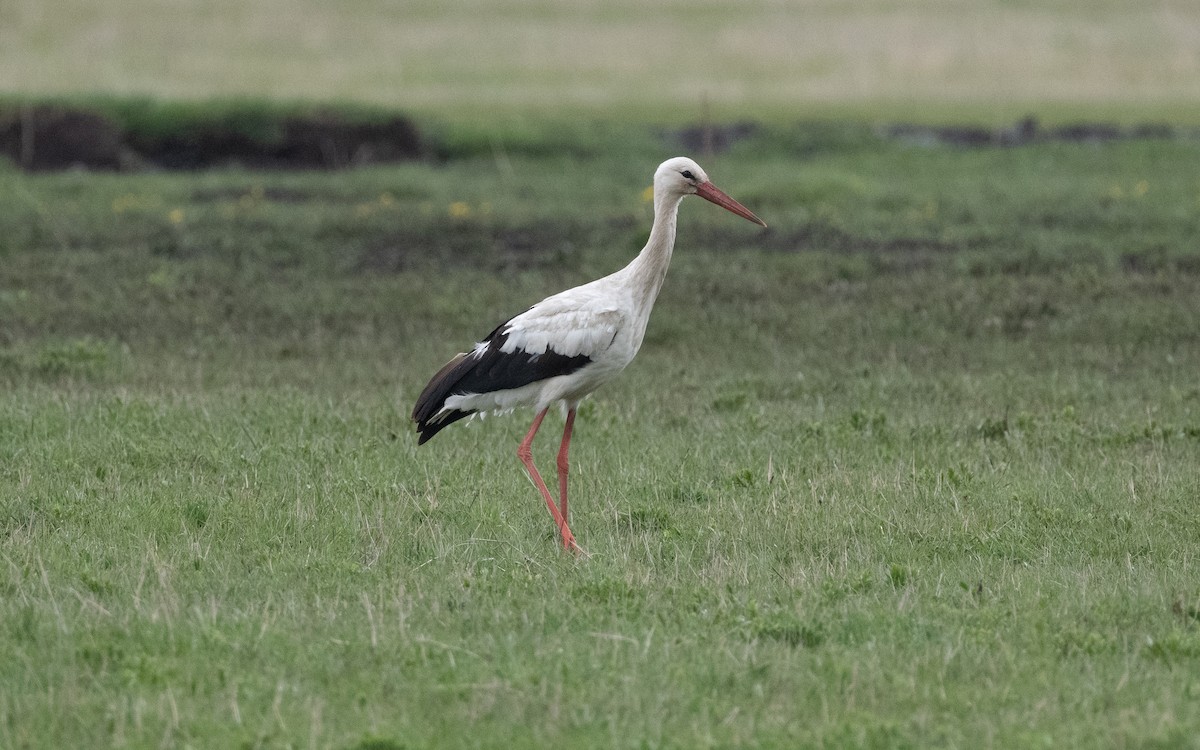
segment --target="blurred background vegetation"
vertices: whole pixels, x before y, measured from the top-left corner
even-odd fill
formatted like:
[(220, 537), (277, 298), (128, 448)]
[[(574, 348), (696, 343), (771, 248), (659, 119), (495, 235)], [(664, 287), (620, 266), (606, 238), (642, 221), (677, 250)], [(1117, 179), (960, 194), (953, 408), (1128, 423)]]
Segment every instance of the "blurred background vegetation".
[(715, 117), (864, 113), (945, 119), (947, 115), (1014, 117), (1033, 107), (1045, 116), (1098, 112), (1117, 117), (1195, 117), (1200, 111), (1200, 4), (1186, 0), (907, 0), (900, 2), (841, 0), (692, 0), (657, 3), (538, 0), (352, 0), (332, 4), (315, 0), (114, 0), (6, 0), (0, 4), (0, 91), (41, 96), (52, 94), (146, 95), (174, 99), (233, 97), (374, 103), (420, 113), (493, 118), (559, 111), (691, 119), (710, 107)]

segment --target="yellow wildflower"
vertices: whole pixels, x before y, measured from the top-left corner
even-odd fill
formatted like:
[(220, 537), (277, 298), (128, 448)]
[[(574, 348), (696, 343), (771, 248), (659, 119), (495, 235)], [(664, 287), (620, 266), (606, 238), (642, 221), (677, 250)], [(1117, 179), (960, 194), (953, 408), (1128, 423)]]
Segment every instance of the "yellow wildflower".
[(465, 202), (457, 201), (451, 203), (449, 207), (449, 213), (451, 217), (458, 218), (465, 218), (471, 214), (471, 207)]
[(168, 218), (171, 223), (178, 225), (184, 220), (185, 216), (183, 209), (179, 208), (175, 208), (168, 212)]

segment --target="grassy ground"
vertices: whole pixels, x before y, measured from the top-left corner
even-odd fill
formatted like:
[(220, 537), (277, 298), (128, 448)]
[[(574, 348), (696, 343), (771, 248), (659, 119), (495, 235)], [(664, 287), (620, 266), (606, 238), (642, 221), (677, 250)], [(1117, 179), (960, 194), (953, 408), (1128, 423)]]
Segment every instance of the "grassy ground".
[(96, 92), (190, 98), (231, 96), (365, 101), (424, 111), (469, 113), (491, 118), (502, 112), (652, 109), (665, 116), (694, 117), (707, 102), (719, 116), (771, 112), (794, 118), (797, 112), (888, 107), (905, 115), (1020, 116), (1030, 105), (1109, 107), (1151, 116), (1200, 115), (1200, 4), (1186, 0), (1037, 0), (858, 2), (839, 0), (713, 2), (705, 0), (656, 4), (487, 0), (454, 3), (357, 0), (351, 4), (280, 0), (185, 2), (126, 0), (101, 6), (86, 0), (8, 0), (0, 6), (0, 88), (31, 94)]
[[(539, 296), (619, 267), (642, 245), (650, 213), (640, 195), (664, 149), (643, 132), (608, 132), (603, 154), (543, 155), (486, 141), (476, 159), (333, 174), (24, 175), (0, 170), (0, 468), (0, 747), (660, 747), (1195, 746), (1200, 716), (1200, 598), (1195, 500), (1200, 493), (1200, 187), (1194, 141), (942, 151), (881, 144), (846, 131), (769, 131), (706, 165), (716, 181), (772, 224), (765, 232), (694, 200), (684, 206), (679, 249), (639, 360), (585, 406), (576, 432), (574, 529), (591, 556), (575, 560), (556, 549), (552, 525), (514, 457), (525, 416), (454, 427), (417, 451), (406, 411), (439, 363)], [(548, 437), (537, 455), (548, 469), (554, 440)]]

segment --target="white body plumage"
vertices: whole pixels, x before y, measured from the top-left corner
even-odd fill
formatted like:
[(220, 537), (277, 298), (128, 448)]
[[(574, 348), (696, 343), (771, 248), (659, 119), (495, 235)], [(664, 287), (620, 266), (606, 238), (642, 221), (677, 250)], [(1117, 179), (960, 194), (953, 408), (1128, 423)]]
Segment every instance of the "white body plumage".
[[(698, 195), (738, 215), (765, 226), (754, 214), (711, 184), (703, 170), (691, 158), (677, 157), (660, 164), (654, 175), (654, 221), (647, 245), (628, 265), (611, 275), (548, 297), (500, 325), (471, 351), (455, 356), (436, 373), (419, 396), (412, 412), (421, 444), (455, 421), (475, 415), (531, 406), (538, 414), (517, 453), (546, 501), (567, 548), (578, 548), (567, 525), (567, 454), (576, 407), (581, 400), (623, 370), (632, 361), (641, 346), (652, 309), (666, 275), (674, 245), (679, 202), (687, 195)], [(557, 505), (531, 461), (530, 445), (548, 408), (560, 402), (568, 412), (558, 461), (560, 496)]]
[[(498, 350), (504, 354), (529, 356), (531, 366), (537, 367), (538, 356), (552, 352), (567, 358), (585, 357), (589, 362), (569, 374), (555, 375), (520, 386), (487, 392), (455, 394), (446, 398), (444, 409), (485, 412), (506, 411), (518, 407), (531, 407), (538, 411), (558, 403), (573, 405), (619, 373), (633, 360), (641, 345), (649, 317), (650, 305), (639, 305), (618, 273), (549, 297), (506, 323), (501, 330), (508, 336)], [(486, 355), (489, 344), (482, 341), (468, 357)]]

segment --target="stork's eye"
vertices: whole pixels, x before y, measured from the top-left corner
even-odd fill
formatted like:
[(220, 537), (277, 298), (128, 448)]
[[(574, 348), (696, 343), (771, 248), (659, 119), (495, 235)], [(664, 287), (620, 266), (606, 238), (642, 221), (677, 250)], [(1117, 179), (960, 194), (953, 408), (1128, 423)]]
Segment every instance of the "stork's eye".
[(681, 172), (682, 176), (690, 180), (696, 179), (690, 170), (685, 170)]

